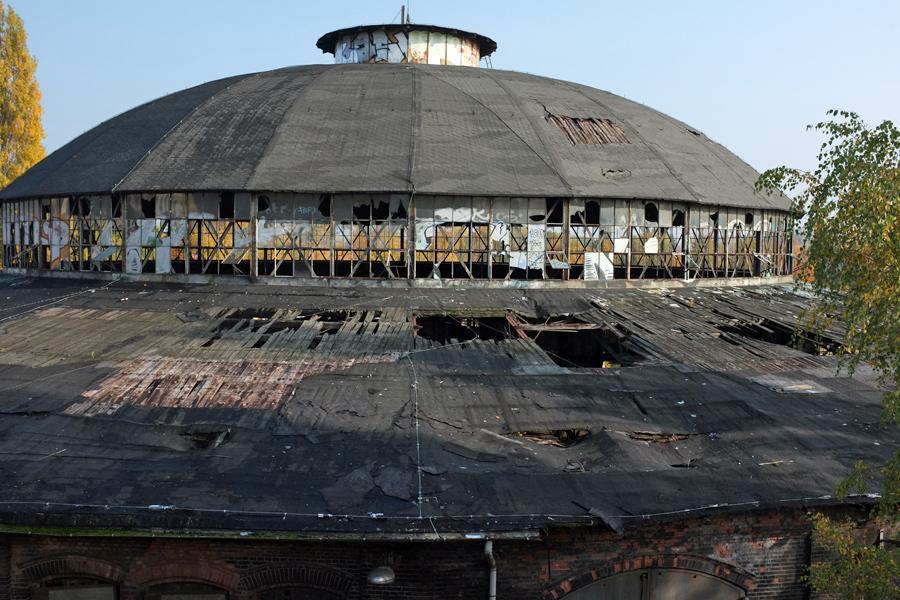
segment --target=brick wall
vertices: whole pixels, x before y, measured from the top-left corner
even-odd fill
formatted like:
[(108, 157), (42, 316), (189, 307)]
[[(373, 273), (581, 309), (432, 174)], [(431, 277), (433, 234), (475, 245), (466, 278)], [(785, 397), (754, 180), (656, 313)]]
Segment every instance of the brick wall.
[[(345, 543), (230, 540), (0, 536), (0, 600), (26, 600), (40, 582), (54, 577), (81, 575), (116, 581), (120, 586), (120, 600), (138, 600), (151, 583), (193, 580), (206, 582), (228, 590), (233, 600), (254, 600), (257, 591), (280, 584), (307, 584), (334, 590), (342, 597), (357, 599), (476, 599), (486, 597), (487, 571), (482, 542), (427, 543)], [(650, 567), (673, 567), (705, 572), (746, 588), (750, 599), (801, 599), (809, 597), (802, 580), (810, 556), (809, 525), (801, 511), (787, 510), (762, 514), (723, 515), (630, 527), (622, 536), (603, 529), (557, 529), (548, 531), (540, 541), (495, 541), (494, 548), (498, 563), (498, 595), (499, 599), (556, 598), (611, 574)], [(385, 562), (390, 553), (395, 557), (396, 584), (377, 588), (366, 584), (366, 573)]]

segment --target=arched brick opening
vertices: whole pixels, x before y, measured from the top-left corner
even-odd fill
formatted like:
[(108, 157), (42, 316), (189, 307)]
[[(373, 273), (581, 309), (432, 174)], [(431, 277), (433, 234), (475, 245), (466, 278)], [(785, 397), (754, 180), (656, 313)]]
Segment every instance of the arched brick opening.
[(125, 570), (118, 565), (96, 558), (78, 555), (62, 555), (50, 558), (43, 558), (28, 562), (21, 566), (22, 573), (31, 584), (36, 585), (55, 579), (65, 577), (89, 577), (114, 583), (121, 584), (125, 577)]
[(241, 577), (239, 573), (227, 566), (206, 562), (175, 562), (144, 566), (131, 572), (128, 578), (128, 583), (145, 590), (152, 586), (168, 583), (177, 583), (184, 582), (201, 583), (220, 588), (230, 593), (234, 593), (240, 585)]
[(262, 567), (247, 572), (242, 575), (240, 582), (240, 589), (252, 593), (251, 597), (255, 597), (261, 592), (274, 588), (290, 586), (305, 587), (326, 591), (345, 597), (351, 589), (352, 579), (350, 575), (340, 570), (314, 564), (298, 563)]
[(580, 572), (555, 583), (545, 589), (542, 597), (546, 600), (554, 600), (563, 598), (568, 594), (608, 577), (626, 572), (653, 568), (678, 569), (699, 572), (721, 579), (748, 591), (755, 587), (755, 578), (751, 574), (736, 567), (707, 557), (687, 555), (660, 555), (658, 556), (642, 556), (607, 562), (602, 565)]

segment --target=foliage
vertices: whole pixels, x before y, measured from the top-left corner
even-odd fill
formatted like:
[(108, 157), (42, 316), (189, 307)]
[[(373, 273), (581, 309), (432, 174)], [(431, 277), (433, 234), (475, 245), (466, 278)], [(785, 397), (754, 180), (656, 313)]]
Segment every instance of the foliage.
[(836, 560), (816, 563), (811, 568), (809, 581), (816, 590), (837, 598), (858, 599), (880, 599), (900, 598), (900, 587), (897, 576), (900, 571), (900, 553), (896, 550), (886, 550), (856, 538), (852, 522), (836, 522), (821, 514), (812, 514), (814, 544)]
[(36, 61), (28, 52), (26, 44), (27, 38), (22, 21), (11, 7), (5, 7), (0, 0), (0, 190), (44, 156), (41, 99), (41, 93), (35, 77)]
[[(816, 331), (840, 315), (847, 327), (839, 363), (851, 373), (863, 362), (875, 368), (885, 389), (883, 422), (893, 430), (900, 422), (900, 132), (889, 120), (870, 128), (853, 112), (831, 110), (826, 115), (830, 118), (811, 127), (827, 136), (818, 153), (818, 167), (812, 172), (783, 166), (764, 172), (757, 183), (757, 189), (778, 190), (793, 196), (797, 231), (806, 241), (797, 278), (810, 284), (820, 301), (802, 317), (807, 328)], [(818, 513), (813, 518), (815, 540), (836, 560), (812, 566), (809, 579), (815, 590), (848, 599), (900, 597), (900, 567), (896, 550), (864, 543), (854, 537), (852, 522), (838, 523)], [(881, 499), (873, 514), (876, 525), (895, 530), (900, 522), (900, 450), (896, 450), (892, 458), (877, 470), (861, 461), (836, 492), (841, 498), (852, 492), (864, 494), (880, 479)]]
[(848, 328), (842, 353), (843, 365), (851, 372), (863, 361), (877, 370), (886, 385), (895, 387), (885, 397), (885, 419), (900, 423), (900, 321), (900, 163), (900, 131), (888, 120), (871, 129), (855, 113), (829, 110), (831, 120), (819, 123), (813, 127), (827, 136), (818, 155), (819, 166), (811, 172), (781, 166), (764, 172), (756, 186), (763, 189), (778, 189), (795, 196), (794, 207), (798, 231), (806, 241), (803, 270), (821, 301), (805, 318), (814, 326), (820, 326), (841, 312)]

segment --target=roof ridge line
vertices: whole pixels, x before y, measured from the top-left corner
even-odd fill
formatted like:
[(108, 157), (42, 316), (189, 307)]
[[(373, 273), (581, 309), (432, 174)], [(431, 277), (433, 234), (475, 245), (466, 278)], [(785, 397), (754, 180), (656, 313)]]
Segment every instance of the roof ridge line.
[(119, 181), (110, 188), (110, 193), (116, 193), (118, 189), (145, 161), (152, 153), (156, 149), (179, 127), (188, 119), (203, 107), (210, 103), (216, 97), (235, 86), (245, 81), (259, 76), (267, 71), (261, 71), (243, 76), (236, 76), (238, 79), (212, 94), (203, 101), (199, 103), (187, 113), (175, 124), (171, 127), (161, 136), (156, 141)]
[[(491, 68), (483, 70), (484, 74), (498, 85), (512, 102), (521, 112), (526, 121), (540, 142), (544, 150), (554, 163), (553, 169), (562, 183), (567, 189), (570, 196), (574, 197), (574, 189), (563, 174), (559, 164), (559, 157), (548, 145), (538, 129), (532, 120), (525, 112), (522, 108), (522, 104), (519, 100), (517, 96), (511, 93), (509, 88), (503, 80), (491, 72)], [(537, 155), (536, 150), (532, 149)]]
[(245, 181), (244, 190), (250, 190), (250, 184), (254, 179), (264, 160), (268, 155), (268, 151), (276, 138), (285, 116), (289, 114), (298, 102), (304, 97), (308, 90), (309, 86), (315, 82), (325, 74), (332, 70), (333, 65), (323, 64), (321, 71), (304, 84), (302, 91), (292, 100), (284, 111), (278, 123), (274, 128), (261, 153), (259, 159)]
[[(521, 142), (536, 156), (540, 159), (561, 182), (572, 195), (572, 187), (553, 164), (552, 165), (511, 127), (499, 114), (479, 99), (449, 82), (426, 70), (423, 71), (430, 76), (455, 90), (476, 102), (489, 112), (498, 120)], [(508, 96), (508, 91), (502, 86), (501, 87)], [(417, 65), (416, 69), (422, 70)]]
[[(628, 127), (640, 140), (657, 158), (666, 168), (670, 174), (685, 190), (689, 195), (693, 197), (693, 201), (699, 204), (704, 204), (697, 194), (675, 171), (669, 163), (654, 146), (637, 129), (634, 125), (624, 119), (620, 118), (623, 123), (627, 123)], [(564, 85), (609, 112), (608, 114), (618, 116), (611, 108), (601, 101), (584, 92), (579, 85), (570, 82), (559, 80), (554, 80)]]

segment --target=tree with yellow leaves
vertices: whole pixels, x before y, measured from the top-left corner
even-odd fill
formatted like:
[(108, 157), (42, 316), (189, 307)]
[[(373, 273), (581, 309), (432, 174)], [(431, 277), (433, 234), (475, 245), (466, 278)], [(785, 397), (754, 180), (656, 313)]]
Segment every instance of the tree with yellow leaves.
[(43, 157), (45, 152), (42, 142), (44, 138), (42, 123), (41, 94), (36, 78), (36, 60), (29, 54), (26, 43), (27, 37), (22, 20), (11, 7), (7, 7), (0, 1), (0, 190)]

